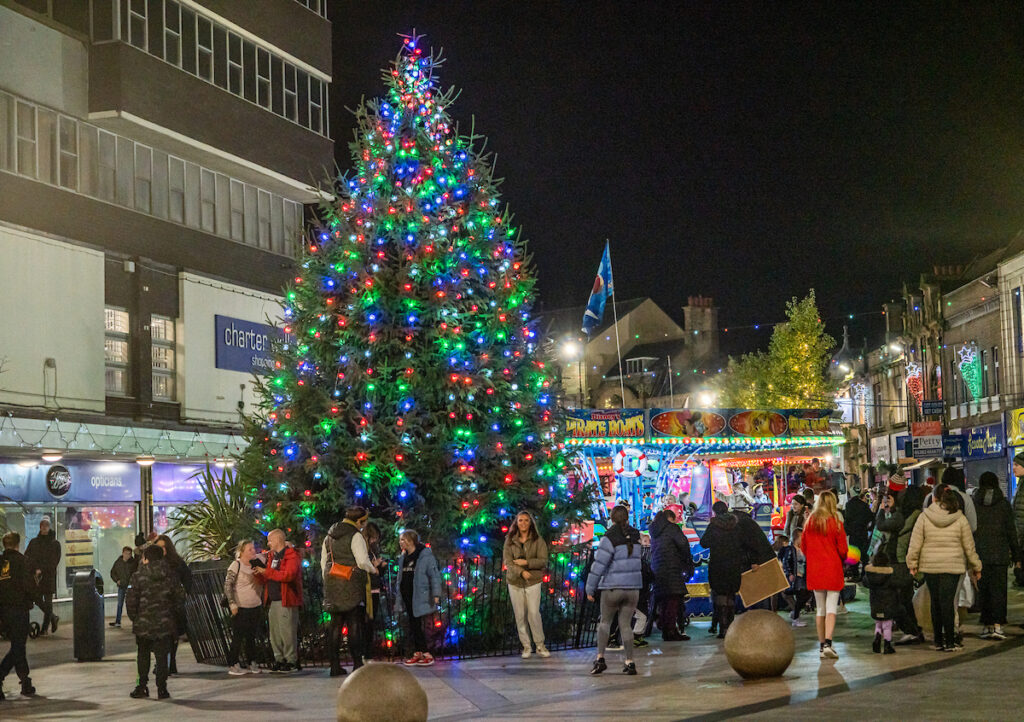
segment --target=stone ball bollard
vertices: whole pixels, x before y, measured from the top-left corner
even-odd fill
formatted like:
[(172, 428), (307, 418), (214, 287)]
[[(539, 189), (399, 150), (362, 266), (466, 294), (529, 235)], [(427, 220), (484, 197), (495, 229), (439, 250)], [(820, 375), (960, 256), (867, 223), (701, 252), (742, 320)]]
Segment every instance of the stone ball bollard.
[(428, 698), (414, 675), (402, 667), (390, 664), (369, 664), (347, 675), (339, 690), (337, 697), (337, 722), (426, 722), (428, 715)]
[(795, 651), (795, 642), (791, 626), (776, 613), (766, 610), (751, 610), (737, 616), (727, 631), (724, 642), (725, 655), (730, 665), (743, 679), (757, 679), (781, 676), (792, 662)]
[(929, 637), (933, 635), (933, 630), (931, 614), (931, 604), (930, 593), (927, 585), (923, 585), (914, 592), (913, 601), (913, 606), (917, 622), (924, 634), (928, 635)]

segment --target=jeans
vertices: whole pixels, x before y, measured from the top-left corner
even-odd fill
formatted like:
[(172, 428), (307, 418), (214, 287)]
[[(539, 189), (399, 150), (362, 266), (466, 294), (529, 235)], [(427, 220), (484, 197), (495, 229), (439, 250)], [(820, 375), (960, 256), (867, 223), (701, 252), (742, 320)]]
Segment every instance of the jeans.
[(978, 605), (980, 609), (980, 623), (985, 626), (991, 626), (997, 624), (1004, 625), (1007, 621), (1007, 565), (990, 564), (983, 567), (978, 586)]
[(43, 611), (44, 617), (40, 632), (44, 634), (48, 632), (54, 616), (52, 598), (53, 600), (53, 594), (42, 594), (40, 602), (38, 604), (39, 608)]
[(601, 594), (601, 617), (597, 632), (598, 640), (598, 657), (603, 659), (608, 643), (613, 616), (617, 618), (625, 656), (627, 661), (632, 659), (633, 641), (632, 618), (639, 599), (639, 589), (604, 589)]
[(118, 597), (115, 623), (119, 625), (121, 624), (123, 607), (127, 589), (127, 587), (118, 586)]
[(508, 589), (517, 628), (519, 639), (524, 650), (532, 650), (531, 637), (532, 631), (533, 642), (539, 647), (544, 645), (545, 639), (540, 612), (541, 584), (535, 584), (525, 587), (520, 587), (509, 584)]
[(357, 669), (363, 665), (364, 640), (366, 619), (366, 609), (361, 605), (344, 612), (331, 611), (330, 616), (331, 620), (328, 652), (331, 670), (336, 672), (341, 669), (340, 654), (341, 639), (344, 631), (347, 632), (348, 646), (353, 665), (353, 669)]
[(953, 645), (956, 632), (956, 598), (959, 585), (963, 575), (957, 574), (926, 574), (925, 579), (931, 598), (931, 614), (936, 646)]
[(299, 609), (295, 607), (284, 607), (281, 601), (272, 601), (270, 605), (268, 614), (271, 645), (275, 661), (297, 664), (297, 636), (299, 617)]
[(29, 679), (29, 668), (26, 653), (27, 641), (29, 633), (29, 611), (22, 608), (3, 605), (0, 609), (0, 621), (6, 629), (8, 639), (10, 643), (10, 649), (0, 663), (0, 683), (5, 678), (12, 668), (15, 670), (20, 680), (24, 682)]
[(150, 666), (150, 655), (155, 656), (155, 677), (158, 690), (165, 690), (169, 671), (168, 664), (171, 645), (171, 637), (166, 637), (155, 639), (137, 637), (137, 656), (138, 686), (144, 687), (148, 685)]
[(235, 615), (231, 617), (232, 639), (227, 656), (227, 663), (229, 667), (240, 663), (243, 658), (248, 665), (258, 663), (258, 652), (256, 644), (256, 638), (261, 627), (263, 618), (262, 607), (245, 608), (240, 607)]

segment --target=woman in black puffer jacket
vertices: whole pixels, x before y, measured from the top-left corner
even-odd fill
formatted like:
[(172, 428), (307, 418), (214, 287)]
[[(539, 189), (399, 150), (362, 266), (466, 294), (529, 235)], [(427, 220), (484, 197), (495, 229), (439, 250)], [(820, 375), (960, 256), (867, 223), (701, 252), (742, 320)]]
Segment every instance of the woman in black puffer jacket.
[(974, 534), (977, 553), (982, 562), (982, 571), (978, 586), (978, 605), (980, 609), (980, 622), (985, 627), (980, 637), (1004, 641), (1006, 637), (1002, 628), (1007, 622), (1007, 567), (1011, 562), (1020, 567), (1022, 558), (1013, 518), (1013, 510), (999, 486), (999, 478), (993, 472), (983, 472), (979, 480), (979, 487), (975, 493), (974, 500), (977, 518), (977, 529)]
[(686, 592), (685, 581), (693, 575), (694, 567), (689, 543), (681, 529), (677, 524), (674, 512), (670, 510), (663, 510), (656, 515), (649, 528), (652, 550), (651, 565), (655, 578), (655, 592), (658, 608), (659, 623), (664, 641), (681, 641), (689, 638), (676, 627), (681, 605), (685, 605), (684, 599)]

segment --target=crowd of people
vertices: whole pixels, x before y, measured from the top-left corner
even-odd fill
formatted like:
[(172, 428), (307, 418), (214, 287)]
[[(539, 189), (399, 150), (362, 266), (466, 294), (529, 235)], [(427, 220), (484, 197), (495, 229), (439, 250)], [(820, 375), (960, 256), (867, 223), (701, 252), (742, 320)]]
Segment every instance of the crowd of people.
[[(777, 558), (789, 588), (752, 606), (788, 612), (793, 627), (805, 626), (800, 614), (813, 610), (821, 659), (838, 659), (834, 641), (838, 618), (859, 581), (867, 591), (874, 628), (873, 652), (893, 655), (896, 646), (925, 642), (914, 604), (915, 589), (927, 588), (936, 651), (962, 650), (962, 625), (969, 606), (979, 610), (983, 639), (1006, 639), (1008, 568), (1021, 572), (1024, 494), (1018, 493), (1011, 506), (993, 473), (984, 472), (969, 495), (962, 470), (950, 466), (934, 488), (910, 485), (898, 470), (877, 487), (855, 489), (842, 511), (832, 488), (805, 486), (791, 495), (784, 525), (772, 542), (750, 515), (750, 505), (717, 502), (700, 544), (709, 551), (708, 583), (713, 607), (709, 631), (724, 639), (737, 613), (745, 611), (738, 596), (743, 574)], [(590, 673), (597, 676), (608, 669), (607, 650), (623, 649), (623, 674), (637, 675), (633, 649), (644, 646), (657, 621), (664, 642), (685, 641), (687, 585), (696, 565), (674, 508), (655, 512), (645, 533), (630, 525), (629, 509), (621, 503), (612, 509), (608, 531), (599, 539), (584, 581), (586, 598), (598, 607), (597, 652)], [(302, 558), (281, 529), (268, 532), (264, 553), (249, 538), (238, 543), (225, 575), (222, 603), (231, 617), (228, 675), (260, 674), (262, 666), (282, 675), (299, 671), (298, 630), (303, 597)], [(184, 600), (192, 585), (190, 571), (169, 537), (152, 533), (123, 550), (109, 574), (117, 586), (117, 611), (111, 626), (120, 627), (126, 610), (136, 639), (138, 676), (132, 698), (149, 698), (149, 673), (153, 659), (157, 698), (168, 699), (167, 678), (177, 673), (176, 650), (184, 628)], [(381, 628), (382, 569), (381, 532), (364, 507), (352, 506), (327, 532), (320, 552), (324, 611), (329, 614), (328, 656), (332, 678), (346, 673), (340, 654), (345, 640), (353, 670), (372, 660)], [(46, 518), (23, 556), (18, 533), (4, 534), (0, 570), (0, 618), (11, 648), (0, 663), (0, 701), (4, 677), (15, 669), (25, 695), (35, 694), (26, 656), (30, 608), (38, 604), (45, 615), (41, 633), (58, 628), (51, 604), (60, 552)], [(540, 610), (542, 587), (548, 565), (548, 547), (532, 515), (523, 510), (507, 532), (501, 561), (523, 657), (549, 657)], [(437, 560), (413, 529), (400, 532), (395, 603), (404, 613), (409, 651), (405, 666), (434, 665), (438, 640), (433, 638), (443, 588)], [(272, 658), (263, 659), (258, 642), (267, 628)], [(1024, 477), (1023, 453), (1014, 459), (1014, 473)]]

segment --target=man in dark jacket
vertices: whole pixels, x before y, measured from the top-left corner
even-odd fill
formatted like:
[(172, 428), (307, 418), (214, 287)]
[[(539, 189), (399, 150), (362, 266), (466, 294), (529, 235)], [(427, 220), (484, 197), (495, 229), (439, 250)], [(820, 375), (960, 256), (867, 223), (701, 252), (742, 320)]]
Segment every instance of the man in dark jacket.
[[(866, 555), (871, 526), (874, 520), (874, 516), (866, 499), (867, 495), (867, 488), (857, 490), (854, 496), (847, 501), (843, 514), (845, 528), (847, 533), (849, 545), (857, 548), (861, 553)], [(860, 564), (854, 571), (854, 576), (860, 578)], [(862, 564), (866, 563), (868, 559), (862, 559)]]
[(1022, 557), (1013, 517), (1013, 510), (999, 486), (999, 478), (993, 472), (983, 472), (980, 477), (978, 489), (974, 498), (978, 526), (974, 536), (977, 553), (982, 562), (982, 573), (978, 585), (978, 605), (980, 609), (980, 621), (984, 628), (981, 637), (987, 639), (1006, 640), (1002, 627), (1007, 623), (1007, 566), (1012, 562), (1017, 568), (1021, 567)]
[(139, 562), (134, 558), (132, 547), (125, 546), (122, 550), (122, 555), (114, 563), (110, 572), (110, 578), (118, 587), (118, 599), (115, 622), (110, 622), (110, 626), (120, 628), (121, 624), (123, 606), (127, 590), (132, 576), (137, 570)]
[(30, 624), (29, 613), (37, 598), (36, 585), (23, 556), (18, 550), (21, 536), (15, 532), (9, 532), (2, 537), (3, 553), (0, 557), (0, 627), (5, 628), (10, 645), (9, 651), (0, 663), (0, 702), (4, 699), (2, 687), (3, 681), (13, 667), (21, 681), (21, 695), (26, 696), (34, 695), (35, 691), (30, 678), (26, 650)]
[(677, 627), (680, 605), (685, 604), (684, 599), (686, 588), (685, 583), (693, 574), (694, 566), (689, 543), (676, 521), (674, 511), (664, 510), (657, 513), (649, 527), (652, 551), (651, 565), (655, 578), (655, 589), (663, 641), (683, 641), (690, 638), (684, 634)]
[(138, 679), (136, 688), (129, 694), (133, 698), (149, 698), (148, 680), (151, 654), (156, 657), (155, 674), (159, 699), (170, 698), (166, 685), (169, 671), (168, 662), (172, 642), (176, 629), (176, 621), (184, 606), (185, 593), (181, 584), (164, 560), (164, 552), (158, 545), (151, 545), (144, 550), (142, 563), (132, 577), (126, 596), (127, 613), (133, 624), (133, 629), (137, 642), (137, 659)]
[(44, 515), (39, 526), (39, 534), (29, 542), (24, 556), (29, 569), (35, 580), (39, 590), (39, 605), (44, 614), (40, 635), (45, 635), (48, 629), (53, 632), (57, 631), (59, 619), (53, 612), (52, 598), (56, 593), (57, 568), (61, 558), (61, 546), (51, 528), (50, 518)]

